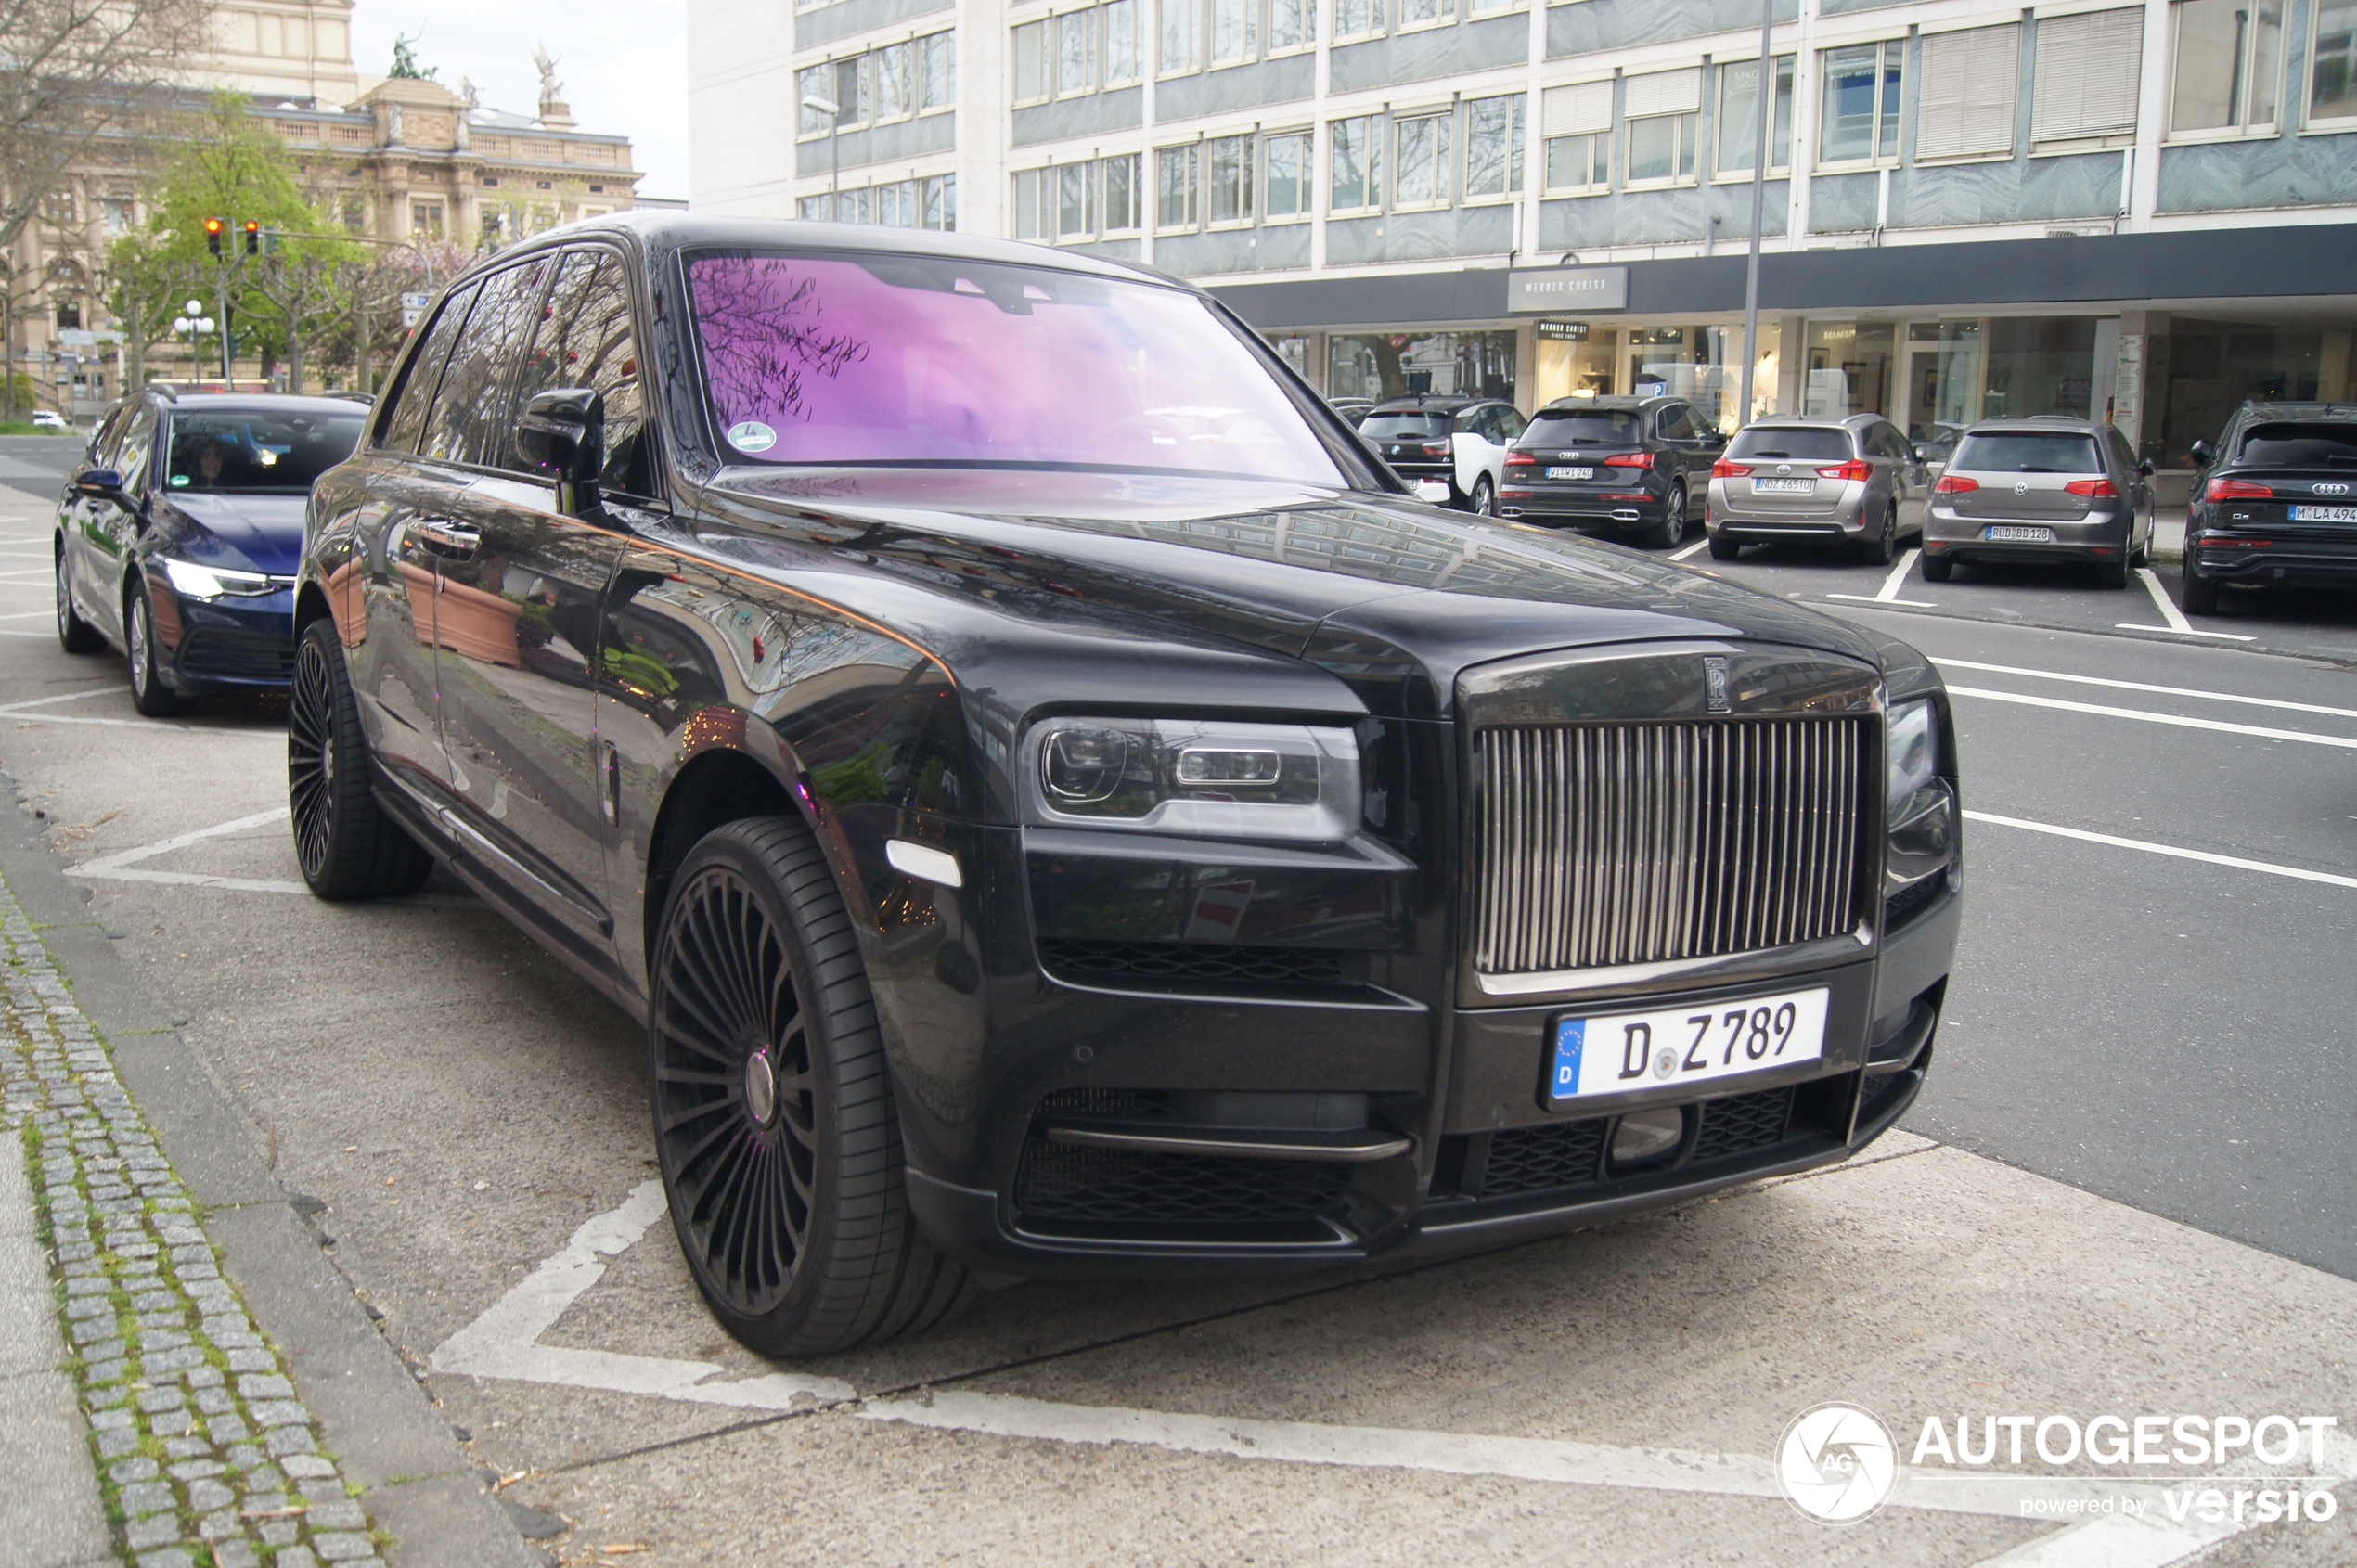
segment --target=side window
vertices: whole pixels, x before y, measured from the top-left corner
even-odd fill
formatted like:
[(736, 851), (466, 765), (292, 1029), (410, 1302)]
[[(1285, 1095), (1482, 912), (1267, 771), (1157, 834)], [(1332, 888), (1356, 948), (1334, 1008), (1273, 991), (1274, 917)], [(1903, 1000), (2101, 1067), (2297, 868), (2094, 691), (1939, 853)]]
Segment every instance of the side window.
[(477, 289), (471, 284), (452, 293), (426, 329), (426, 337), (413, 356), (385, 431), (382, 445), (391, 450), (416, 453), (440, 380)]
[(100, 469), (112, 467), (120, 438), (135, 405), (127, 404), (117, 406), (94, 432), (84, 458), (84, 468)]
[(1526, 427), (1526, 422), (1515, 409), (1509, 407), (1500, 407), (1497, 413), (1500, 444), (1509, 443), (1519, 437)]
[(153, 405), (143, 402), (124, 428), (117, 458), (125, 492), (135, 495), (146, 489), (156, 433), (157, 417)]
[(483, 281), (476, 303), (457, 339), (429, 418), (420, 451), (423, 456), (454, 462), (498, 463), (509, 443), (508, 396), (519, 355), (529, 339), (548, 263), (544, 259), (494, 274)]
[(2105, 429), (2114, 456), (2125, 471), (2134, 473), (2138, 467), (2138, 460), (2128, 443), (2124, 435), (2117, 427), (2106, 425)]
[(523, 366), (517, 394), (518, 411), (534, 393), (555, 388), (592, 387), (601, 392), (607, 455), (600, 486), (622, 494), (646, 495), (652, 494), (652, 463), (646, 431), (625, 263), (619, 256), (600, 249), (568, 251)]
[(1679, 440), (1691, 439), (1693, 431), (1684, 405), (1672, 404), (1664, 407), (1658, 417), (1658, 433), (1664, 440)]

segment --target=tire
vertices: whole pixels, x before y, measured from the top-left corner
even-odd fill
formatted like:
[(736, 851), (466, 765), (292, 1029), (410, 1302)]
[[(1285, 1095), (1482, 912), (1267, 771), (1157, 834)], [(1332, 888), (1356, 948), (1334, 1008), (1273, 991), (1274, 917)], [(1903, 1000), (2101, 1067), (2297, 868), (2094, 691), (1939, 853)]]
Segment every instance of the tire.
[(1731, 536), (1719, 535), (1709, 538), (1709, 554), (1714, 560), (1732, 561), (1739, 557), (1742, 546), (1742, 542)]
[(1494, 486), (1487, 473), (1476, 478), (1469, 502), (1469, 509), (1477, 516), (1491, 517), (1496, 516), (1496, 499)]
[(323, 618), (309, 624), (298, 641), (288, 713), (289, 800), (298, 858), (306, 885), (316, 897), (336, 902), (414, 893), (424, 885), (432, 869), (431, 856), (380, 809), (369, 790), (367, 748), (333, 621)]
[(2148, 531), (2144, 543), (2134, 546), (2127, 564), (2132, 568), (2141, 570), (2150, 566), (2151, 535)]
[(2098, 563), (2096, 569), (2096, 582), (2098, 586), (2106, 589), (2123, 590), (2130, 585), (2130, 562), (2124, 558), (2119, 560)]
[(1948, 557), (1936, 557), (1927, 553), (1919, 558), (1919, 569), (1925, 580), (1934, 583), (1945, 583), (1951, 581), (1955, 562)]
[(1674, 482), (1666, 499), (1662, 521), (1643, 531), (1642, 542), (1651, 548), (1674, 548), (1684, 542), (1689, 519), (1687, 496), (1682, 482)]
[(1895, 536), (1895, 520), (1887, 509), (1882, 526), (1875, 538), (1861, 541), (1860, 550), (1864, 559), (1876, 565), (1887, 566), (1893, 562), (1897, 554), (1897, 542)]
[(650, 972), (649, 1061), (660, 1167), (677, 1239), (705, 1302), (729, 1334), (764, 1356), (807, 1356), (927, 1330), (943, 1321), (975, 1293), (969, 1271), (942, 1256), (917, 1229), (907, 1209), (904, 1157), (875, 1009), (850, 919), (819, 849), (800, 819), (766, 816), (725, 825), (696, 843), (674, 876)]
[(2184, 614), (2209, 616), (2217, 614), (2219, 610), (2220, 587), (2216, 583), (2199, 578), (2191, 568), (2190, 559), (2183, 570), (2181, 605)]
[(145, 716), (168, 717), (186, 713), (192, 704), (189, 700), (165, 687), (157, 667), (150, 598), (144, 583), (135, 580), (126, 592), (123, 615), (125, 650), (134, 705)]
[(57, 552), (55, 580), (57, 628), (61, 648), (66, 653), (80, 655), (100, 652), (107, 647), (104, 637), (96, 628), (83, 619), (74, 608), (68, 582), (63, 546), (61, 540)]

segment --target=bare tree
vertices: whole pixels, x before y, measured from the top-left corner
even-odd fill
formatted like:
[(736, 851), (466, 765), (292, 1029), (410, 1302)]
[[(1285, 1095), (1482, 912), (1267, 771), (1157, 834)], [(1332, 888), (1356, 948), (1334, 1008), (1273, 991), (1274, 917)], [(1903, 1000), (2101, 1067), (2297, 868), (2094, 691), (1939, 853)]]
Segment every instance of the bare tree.
[(354, 247), (320, 247), (257, 258), (259, 264), (250, 266), (245, 281), (248, 309), (270, 317), (283, 339), (288, 368), (288, 392), (303, 393), (308, 343), (345, 309), (340, 289), (352, 263), (337, 253)]

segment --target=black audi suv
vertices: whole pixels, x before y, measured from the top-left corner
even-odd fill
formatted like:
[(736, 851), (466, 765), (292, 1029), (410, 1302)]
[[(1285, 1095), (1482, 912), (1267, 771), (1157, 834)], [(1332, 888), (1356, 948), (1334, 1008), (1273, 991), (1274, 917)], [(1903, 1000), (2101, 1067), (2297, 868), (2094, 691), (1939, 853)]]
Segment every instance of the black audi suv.
[(1681, 544), (1707, 498), (1711, 472), (1727, 443), (1707, 415), (1684, 400), (1672, 397), (1571, 397), (1541, 406), (1506, 456), (1499, 516), (1532, 523), (1636, 535), (1647, 546), (1668, 548)]
[(1206, 294), (1121, 263), (984, 239), (864, 227), (631, 214), (558, 230), (476, 263), (427, 313), (353, 458), (316, 486), (301, 575), (288, 767), (296, 849), (312, 890), (335, 900), (416, 889), (436, 859), (645, 1025), (654, 1142), (676, 1232), (704, 1297), (728, 1330), (768, 1353), (814, 1354), (937, 1323), (981, 1277), (1301, 1268), (1495, 1246), (1843, 1159), (1894, 1124), (1925, 1081), (1959, 927), (1961, 859), (1953, 728), (1938, 675), (1908, 646), (1784, 601), (1605, 546), (1425, 507), (1245, 324)]
[(2223, 586), (2357, 586), (2357, 404), (2251, 402), (2231, 417), (2215, 445), (2197, 441), (2191, 451), (2199, 468), (2189, 509), (2181, 599), (2187, 614), (2215, 614)]

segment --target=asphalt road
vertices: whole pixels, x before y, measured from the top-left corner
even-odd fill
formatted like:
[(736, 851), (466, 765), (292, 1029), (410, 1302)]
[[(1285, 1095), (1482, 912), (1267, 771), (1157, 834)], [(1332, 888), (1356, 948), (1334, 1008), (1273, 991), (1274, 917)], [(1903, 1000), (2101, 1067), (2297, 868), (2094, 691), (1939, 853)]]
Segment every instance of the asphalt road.
[(73, 470), (87, 443), (86, 434), (69, 437), (41, 436), (0, 436), (0, 487), (46, 503), (55, 500), (65, 479)]
[[(316, 1208), (322, 1243), (476, 1459), (560, 1529), (547, 1544), (568, 1562), (1546, 1562), (1982, 1564), (2032, 1548), (2049, 1563), (2098, 1560), (2107, 1525), (2022, 1517), (2014, 1493), (1976, 1504), (1910, 1493), (1858, 1528), (1829, 1533), (1777, 1497), (1766, 1459), (1795, 1416), (1824, 1399), (1857, 1400), (1903, 1433), (1961, 1411), (2318, 1410), (2356, 1429), (2357, 1191), (2345, 970), (2357, 908), (2357, 696), (2339, 666), (2129, 633), (2089, 635), (1803, 597), (1889, 629), (1952, 662), (1970, 811), (2011, 819), (1969, 826), (1968, 926), (1931, 1087), (1910, 1125), (1849, 1165), (1649, 1219), (1391, 1276), (1012, 1287), (925, 1340), (800, 1365), (761, 1362), (727, 1340), (697, 1301), (651, 1192), (641, 1040), (628, 1022), (452, 884), (404, 902), (331, 907), (303, 894), (286, 832), (280, 709), (225, 701), (169, 723), (133, 713), (117, 658), (64, 656), (51, 628), (45, 514), (0, 496), (0, 763), (122, 959), (243, 1108), (280, 1181)], [(2214, 1561), (2319, 1563), (2357, 1558), (2357, 1493), (2333, 1523), (2240, 1535)], [(1812, 571), (1878, 592), (1879, 572), (1745, 561), (1719, 570), (1745, 580)], [(2215, 1536), (2136, 1536), (2139, 1563), (2180, 1562)]]

